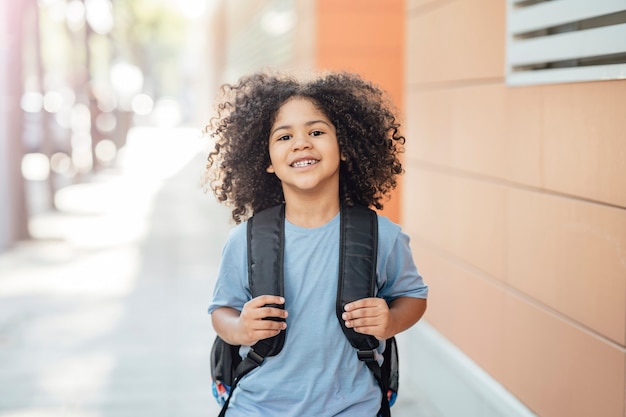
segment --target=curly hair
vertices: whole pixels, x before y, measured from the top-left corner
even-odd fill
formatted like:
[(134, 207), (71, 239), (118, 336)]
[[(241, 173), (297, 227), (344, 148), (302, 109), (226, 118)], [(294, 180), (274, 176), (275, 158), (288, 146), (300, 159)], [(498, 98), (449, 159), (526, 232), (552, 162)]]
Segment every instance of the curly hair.
[(265, 172), (270, 163), (268, 146), (270, 130), (280, 107), (292, 97), (308, 98), (334, 124), (342, 158), (339, 175), (341, 203), (350, 206), (357, 203), (382, 209), (384, 197), (397, 185), (396, 176), (404, 172), (398, 154), (402, 152), (405, 139), (399, 132), (400, 125), (394, 114), (395, 108), (381, 89), (357, 75), (344, 72), (329, 72), (305, 81), (286, 74), (266, 72), (258, 72), (241, 78), (236, 84), (224, 84), (220, 91), (223, 98), (216, 104), (216, 114), (204, 129), (215, 141), (214, 148), (209, 154), (203, 184), (208, 184), (219, 201), (233, 207), (232, 217), (237, 224), (260, 210), (282, 203), (284, 199), (280, 180), (275, 175)]

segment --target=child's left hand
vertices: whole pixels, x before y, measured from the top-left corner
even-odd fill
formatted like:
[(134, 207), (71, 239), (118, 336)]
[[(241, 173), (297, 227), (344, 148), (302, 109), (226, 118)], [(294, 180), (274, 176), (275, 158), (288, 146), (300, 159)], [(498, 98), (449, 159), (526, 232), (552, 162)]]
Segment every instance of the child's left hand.
[(341, 315), (345, 322), (346, 327), (353, 328), (356, 332), (374, 336), (379, 340), (384, 340), (394, 335), (392, 328), (392, 319), (390, 311), (386, 301), (381, 298), (364, 298), (345, 305), (345, 312)]

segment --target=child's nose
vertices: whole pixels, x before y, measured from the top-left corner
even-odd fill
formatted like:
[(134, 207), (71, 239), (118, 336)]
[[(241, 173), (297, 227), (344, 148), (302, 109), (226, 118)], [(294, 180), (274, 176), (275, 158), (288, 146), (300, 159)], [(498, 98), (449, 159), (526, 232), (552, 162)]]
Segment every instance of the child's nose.
[(292, 148), (295, 150), (307, 149), (311, 147), (311, 143), (310, 138), (307, 134), (301, 133), (299, 133), (294, 135), (294, 137), (292, 141)]

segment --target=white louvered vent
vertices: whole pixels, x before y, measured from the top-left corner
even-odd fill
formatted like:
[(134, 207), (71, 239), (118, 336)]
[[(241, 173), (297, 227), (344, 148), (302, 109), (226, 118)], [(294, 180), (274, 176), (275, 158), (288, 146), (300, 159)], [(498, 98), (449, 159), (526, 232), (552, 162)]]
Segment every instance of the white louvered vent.
[(626, 79), (626, 0), (508, 0), (507, 39), (507, 84), (512, 85), (522, 85), (618, 79)]

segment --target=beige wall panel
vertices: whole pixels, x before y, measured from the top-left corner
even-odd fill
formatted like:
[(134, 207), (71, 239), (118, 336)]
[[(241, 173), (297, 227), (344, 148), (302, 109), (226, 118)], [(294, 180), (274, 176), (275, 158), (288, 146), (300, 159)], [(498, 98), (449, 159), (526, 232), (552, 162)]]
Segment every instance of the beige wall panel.
[(403, 225), (414, 238), (423, 240), (454, 255), (494, 277), (500, 278), (504, 276), (505, 266), (505, 250), (506, 188), (431, 171), (423, 170), (413, 164), (407, 171), (405, 178)]
[(409, 92), (407, 97), (408, 131), (407, 153), (409, 158), (511, 181), (540, 187), (542, 182), (541, 153), (541, 90), (537, 88), (509, 89), (500, 83), (462, 88)]
[(509, 283), (515, 287), (621, 345), (625, 345), (626, 313), (626, 210), (554, 196), (513, 189), (509, 189), (509, 226), (507, 274)]
[(624, 417), (625, 388), (624, 379), (625, 356), (623, 348), (607, 342), (584, 330), (514, 296), (508, 296), (506, 300), (505, 354), (508, 359), (508, 372), (497, 378), (541, 417)]
[(511, 181), (538, 187), (543, 187), (543, 163), (542, 140), (543, 136), (542, 115), (542, 87), (507, 88), (503, 86), (506, 90), (505, 95), (504, 135), (501, 139), (507, 144), (506, 152), (503, 156), (507, 161), (505, 171), (505, 178)]
[(624, 350), (547, 311), (529, 299), (521, 298), (500, 282), (486, 277), (478, 272), (466, 270), (462, 265), (454, 264), (446, 254), (441, 255), (437, 250), (414, 242), (414, 249), (419, 268), (430, 286), (429, 306), (426, 319), (461, 349), (486, 371), (498, 380), (540, 417), (624, 417), (624, 373), (625, 359)]
[(434, 326), (482, 367), (486, 367), (492, 375), (504, 375), (507, 359), (504, 354), (503, 336), (507, 325), (505, 313), (505, 304), (501, 288), (496, 285), (491, 285), (471, 272), (451, 263), (449, 257), (435, 248), (414, 240), (413, 245), (415, 260), (420, 272), (429, 286), (428, 308), (425, 319)]
[(626, 344), (626, 211), (620, 209), (507, 187), (492, 183), (451, 175), (445, 172), (420, 168), (420, 164), (408, 162), (405, 178), (404, 225), (414, 238), (426, 242), (516, 288), (549, 307), (622, 345)]
[(407, 81), (410, 86), (427, 83), (492, 78), (503, 78), (505, 71), (505, 2), (498, 0), (458, 0), (443, 3), (440, 7), (430, 8), (422, 13), (410, 14), (407, 23)]
[(574, 195), (619, 206), (626, 207), (626, 102), (626, 82), (586, 83), (537, 87), (508, 88), (502, 84), (483, 85), (463, 88), (409, 91), (407, 95), (407, 138), (407, 157), (453, 168)]
[(626, 207), (626, 81), (583, 83), (545, 86), (545, 118), (545, 174), (547, 187), (553, 189), (591, 199)]

